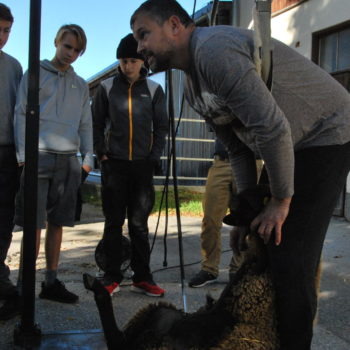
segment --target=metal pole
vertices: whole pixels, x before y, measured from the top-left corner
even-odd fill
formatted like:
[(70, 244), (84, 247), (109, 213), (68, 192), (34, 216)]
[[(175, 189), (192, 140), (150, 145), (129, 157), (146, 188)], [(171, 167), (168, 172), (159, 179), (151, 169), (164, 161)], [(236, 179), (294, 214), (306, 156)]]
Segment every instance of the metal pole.
[(171, 69), (167, 71), (168, 92), (169, 110), (170, 127), (172, 146), (172, 160), (173, 180), (174, 194), (176, 211), (178, 234), (179, 249), (180, 269), (181, 285), (183, 301), (183, 306), (184, 312), (187, 312), (187, 304), (185, 290), (185, 282), (184, 259), (182, 237), (181, 219), (180, 210), (180, 206), (178, 192), (177, 176), (176, 165), (176, 143), (175, 124), (174, 111), (173, 92), (172, 73)]
[(31, 0), (30, 5), (30, 24), (29, 47), (28, 84), (25, 141), (25, 158), (24, 181), (24, 216), (22, 269), (23, 273), (22, 279), (23, 283), (22, 291), (23, 305), (21, 322), (15, 330), (15, 342), (19, 345), (27, 346), (33, 343), (37, 343), (40, 338), (40, 331), (34, 321), (35, 313), (35, 294), (36, 250), (36, 231), (37, 191), (38, 159), (39, 110), (39, 80), (40, 58), (40, 40), (41, 18), (41, 0)]
[(213, 2), (210, 18), (210, 26), (214, 26), (216, 22), (217, 13), (218, 13), (219, 2), (218, 0), (214, 0)]
[(233, 2), (232, 20), (232, 25), (236, 27), (239, 27), (240, 25), (240, 1), (238, 0), (232, 0)]

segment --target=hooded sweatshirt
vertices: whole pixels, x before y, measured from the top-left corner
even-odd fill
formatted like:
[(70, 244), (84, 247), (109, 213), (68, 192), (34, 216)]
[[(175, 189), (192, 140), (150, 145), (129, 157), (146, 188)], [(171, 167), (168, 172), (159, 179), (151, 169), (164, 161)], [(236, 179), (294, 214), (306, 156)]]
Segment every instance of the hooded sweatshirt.
[(0, 130), (0, 146), (5, 146), (14, 145), (14, 135), (13, 126), (14, 110), (16, 99), (16, 94), (22, 75), (22, 68), (19, 62), (11, 56), (0, 50), (0, 121), (1, 125)]
[[(83, 164), (93, 167), (93, 147), (92, 120), (89, 96), (89, 91), (87, 83), (75, 73), (71, 66), (66, 72), (61, 72), (56, 69), (49, 60), (43, 60), (40, 64), (40, 89), (39, 94), (40, 116), (39, 139), (39, 151), (63, 154), (70, 154), (80, 152), (84, 158)], [(21, 82), (17, 99), (15, 111), (15, 139), (18, 162), (25, 162), (25, 128), (28, 80), (28, 72), (26, 72)]]

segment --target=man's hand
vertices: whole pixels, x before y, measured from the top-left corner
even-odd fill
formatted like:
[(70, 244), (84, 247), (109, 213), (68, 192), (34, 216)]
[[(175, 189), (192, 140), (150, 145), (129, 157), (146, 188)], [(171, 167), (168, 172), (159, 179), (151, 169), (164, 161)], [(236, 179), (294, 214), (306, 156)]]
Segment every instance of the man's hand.
[(82, 167), (86, 173), (88, 173), (93, 169), (88, 165), (82, 165)]
[(109, 159), (108, 158), (106, 155), (102, 155), (100, 158), (100, 162), (102, 162)]
[(282, 242), (282, 226), (287, 217), (289, 210), (291, 198), (277, 199), (279, 198), (272, 197), (264, 209), (252, 222), (250, 227), (252, 231), (256, 231), (264, 241), (265, 245), (269, 241), (271, 234), (274, 229), (275, 237), (275, 244), (278, 245)]

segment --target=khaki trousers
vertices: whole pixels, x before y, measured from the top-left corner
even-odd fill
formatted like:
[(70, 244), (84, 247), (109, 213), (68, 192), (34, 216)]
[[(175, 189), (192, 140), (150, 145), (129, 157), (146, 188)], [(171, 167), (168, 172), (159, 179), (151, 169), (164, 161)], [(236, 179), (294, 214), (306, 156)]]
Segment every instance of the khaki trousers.
[(206, 185), (206, 187), (202, 202), (204, 215), (202, 222), (201, 242), (202, 270), (203, 270), (217, 276), (219, 272), (219, 268), (221, 253), (221, 233), (222, 221), (227, 212), (231, 199), (233, 193), (236, 193), (236, 188), (232, 173), (232, 169), (229, 160), (220, 160), (216, 159), (213, 163), (209, 170)]

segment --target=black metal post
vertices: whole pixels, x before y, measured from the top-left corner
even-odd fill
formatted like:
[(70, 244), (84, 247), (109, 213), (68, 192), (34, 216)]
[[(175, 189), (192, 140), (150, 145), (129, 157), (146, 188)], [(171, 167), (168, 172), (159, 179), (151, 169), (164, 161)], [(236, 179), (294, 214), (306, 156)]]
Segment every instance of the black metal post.
[(39, 114), (39, 80), (40, 58), (40, 41), (41, 19), (41, 0), (31, 0), (30, 5), (30, 24), (29, 47), (28, 84), (26, 119), (25, 144), (24, 195), (24, 223), (23, 236), (22, 277), (23, 285), (22, 289), (23, 305), (21, 322), (15, 330), (14, 336), (16, 344), (26, 347), (39, 342), (41, 333), (34, 320), (35, 314), (35, 283), (36, 261), (36, 228), (37, 194), (38, 154)]

